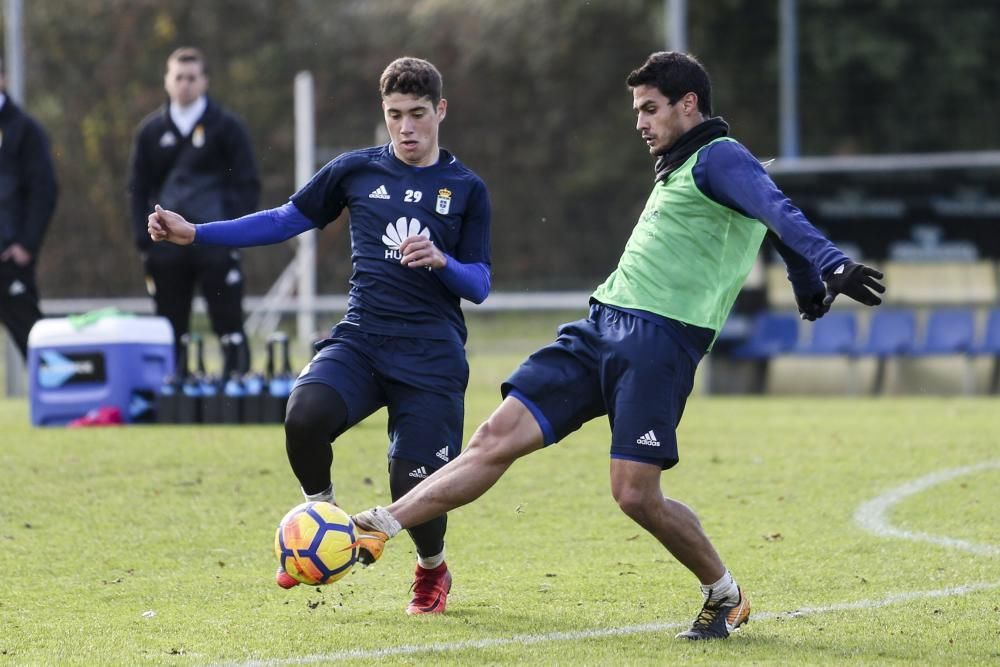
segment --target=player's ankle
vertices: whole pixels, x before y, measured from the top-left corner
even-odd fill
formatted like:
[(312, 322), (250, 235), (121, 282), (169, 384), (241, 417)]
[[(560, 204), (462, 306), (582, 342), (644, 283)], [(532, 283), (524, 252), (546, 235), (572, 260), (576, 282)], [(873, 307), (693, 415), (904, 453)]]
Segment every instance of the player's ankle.
[(304, 488), (302, 490), (305, 500), (309, 502), (327, 502), (336, 505), (334, 488), (332, 482), (326, 489), (316, 493), (311, 494), (306, 492)]
[(372, 509), (364, 511), (354, 516), (355, 521), (360, 527), (381, 532), (390, 538), (401, 532), (402, 528), (398, 521), (384, 508), (378, 506)]
[(428, 557), (423, 557), (418, 554), (417, 561), (418, 566), (427, 570), (432, 570), (438, 567), (445, 562), (445, 551), (443, 548), (438, 554)]
[(739, 603), (740, 593), (738, 586), (728, 568), (719, 580), (710, 584), (702, 584), (701, 587), (702, 592), (705, 597), (706, 602), (721, 602), (731, 604)]

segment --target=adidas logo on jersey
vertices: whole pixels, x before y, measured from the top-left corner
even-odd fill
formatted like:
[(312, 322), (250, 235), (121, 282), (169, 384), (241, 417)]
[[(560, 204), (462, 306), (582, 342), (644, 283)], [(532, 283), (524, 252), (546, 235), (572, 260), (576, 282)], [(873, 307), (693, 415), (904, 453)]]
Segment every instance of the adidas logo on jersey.
[(449, 455), (448, 446), (442, 448), (436, 452), (435, 456), (445, 462), (449, 462)]
[(383, 184), (374, 190), (369, 194), (369, 198), (376, 199), (380, 199), (387, 200), (391, 199), (391, 197), (387, 190), (386, 186)]
[(651, 429), (645, 434), (639, 437), (636, 442), (640, 445), (655, 447), (659, 447), (660, 443)]
[(420, 479), (425, 479), (428, 475), (425, 465), (420, 467), (415, 469), (409, 473), (409, 477)]

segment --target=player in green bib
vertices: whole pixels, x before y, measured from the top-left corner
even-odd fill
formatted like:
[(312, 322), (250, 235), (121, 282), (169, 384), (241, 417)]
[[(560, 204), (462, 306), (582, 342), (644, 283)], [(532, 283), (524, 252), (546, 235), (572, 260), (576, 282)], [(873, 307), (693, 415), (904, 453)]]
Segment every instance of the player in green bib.
[(869, 306), (879, 305), (882, 273), (852, 261), (820, 234), (779, 190), (750, 151), (728, 136), (728, 125), (712, 113), (709, 75), (697, 60), (683, 53), (662, 52), (654, 54), (626, 79), (632, 90), (637, 129), (656, 159), (654, 188), (613, 273), (592, 293), (589, 317), (560, 326), (556, 341), (532, 354), (502, 385), (503, 403), (478, 429), (462, 454), (387, 508), (377, 507), (354, 516), (363, 534), (358, 541), (368, 561), (379, 558), (386, 538), (471, 501), (486, 492), (516, 459), (562, 439), (591, 419), (607, 414), (611, 428), (611, 491), (621, 510), (651, 534), (699, 579), (705, 603), (690, 629), (677, 636), (686, 639), (723, 639), (749, 619), (750, 603), (716, 551), (693, 511), (684, 503), (662, 496), (660, 475), (678, 462), (676, 431), (699, 362), (717, 336), (767, 234), (784, 259), (800, 313), (808, 321), (824, 316), (838, 292)]

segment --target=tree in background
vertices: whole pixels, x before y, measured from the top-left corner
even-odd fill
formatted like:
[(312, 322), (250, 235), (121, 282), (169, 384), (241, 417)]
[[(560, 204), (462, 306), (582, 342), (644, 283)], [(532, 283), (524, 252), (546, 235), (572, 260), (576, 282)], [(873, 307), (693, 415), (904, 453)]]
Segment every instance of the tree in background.
[[(292, 79), (297, 71), (309, 68), (316, 78), (318, 142), (323, 156), (372, 143), (378, 96), (372, 85), (384, 63), (402, 54), (426, 57), (446, 70), (445, 92), (457, 113), (448, 114), (448, 147), (486, 179), (494, 201), (494, 284), (497, 289), (590, 288), (614, 266), (652, 176), (651, 161), (634, 148), (638, 138), (629, 128), (630, 100), (623, 78), (652, 51), (663, 47), (663, 0), (299, 0), (291, 3), (262, 0), (67, 0), (25, 4), (28, 108), (50, 130), (63, 192), (39, 274), (42, 290), (49, 296), (108, 296), (143, 293), (141, 270), (131, 251), (124, 189), (131, 131), (147, 110), (162, 101), (162, 57), (181, 44), (198, 45), (213, 63), (212, 90), (246, 119), (259, 152), (265, 206), (281, 205), (293, 191)], [(990, 33), (1000, 20), (1000, 6), (992, 0), (799, 0), (802, 148), (808, 154), (906, 152), (999, 148), (1000, 130), (989, 115), (1000, 97), (1000, 43)], [(716, 78), (716, 111), (731, 123), (734, 133), (762, 158), (777, 152), (777, 0), (700, 0), (689, 4), (689, 45)], [(249, 293), (263, 293), (294, 253), (290, 246), (251, 250), (245, 256)], [(340, 291), (350, 270), (346, 240), (325, 233), (322, 257), (342, 257), (319, 267), (320, 291)]]

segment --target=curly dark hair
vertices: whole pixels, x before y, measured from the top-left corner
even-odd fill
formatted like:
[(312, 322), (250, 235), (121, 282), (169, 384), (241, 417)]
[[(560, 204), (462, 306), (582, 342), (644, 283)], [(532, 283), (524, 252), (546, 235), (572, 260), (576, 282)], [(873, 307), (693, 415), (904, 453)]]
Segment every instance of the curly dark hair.
[(696, 93), (698, 100), (698, 109), (705, 116), (712, 116), (711, 83), (708, 73), (702, 64), (694, 57), (688, 54), (677, 52), (657, 52), (650, 55), (642, 66), (629, 74), (626, 80), (627, 85), (633, 88), (643, 85), (654, 86), (673, 104), (689, 92)]
[(429, 97), (435, 107), (442, 98), (442, 90), (443, 84), (441, 74), (433, 64), (425, 60), (411, 57), (401, 57), (390, 63), (383, 72), (379, 82), (380, 93), (383, 98), (393, 93), (411, 94), (420, 97)]

